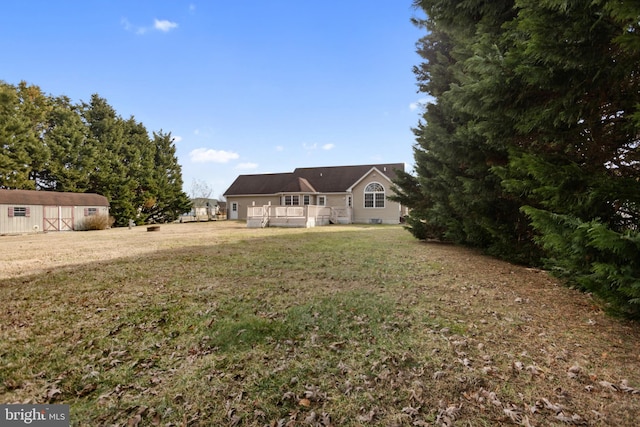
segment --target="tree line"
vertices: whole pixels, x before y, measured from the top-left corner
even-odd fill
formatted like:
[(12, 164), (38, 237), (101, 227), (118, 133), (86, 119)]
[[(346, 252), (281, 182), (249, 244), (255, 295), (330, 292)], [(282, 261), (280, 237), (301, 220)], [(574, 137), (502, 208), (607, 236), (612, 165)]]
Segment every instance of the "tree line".
[(414, 67), (419, 92), (432, 96), (415, 128), (415, 173), (401, 173), (395, 183), (396, 199), (412, 209), (406, 225), (417, 238), (445, 240), (480, 248), (489, 254), (515, 262), (546, 267), (572, 285), (597, 295), (614, 312), (640, 317), (640, 47), (640, 7), (637, 2), (566, 0), (416, 0), (413, 5), (427, 16), (413, 20), (426, 33), (416, 45), (423, 62)]
[(144, 125), (132, 117), (124, 120), (105, 99), (93, 94), (89, 102), (73, 103), (67, 96), (53, 96), (44, 94), (39, 87), (22, 82), (14, 86), (0, 80), (0, 188), (42, 190), (65, 192), (85, 192), (98, 193), (107, 197), (110, 203), (110, 212), (117, 226), (126, 226), (131, 219), (138, 223), (174, 221), (181, 213), (190, 210), (190, 200), (183, 191), (182, 170), (177, 161), (175, 145), (170, 133), (154, 132), (150, 136)]

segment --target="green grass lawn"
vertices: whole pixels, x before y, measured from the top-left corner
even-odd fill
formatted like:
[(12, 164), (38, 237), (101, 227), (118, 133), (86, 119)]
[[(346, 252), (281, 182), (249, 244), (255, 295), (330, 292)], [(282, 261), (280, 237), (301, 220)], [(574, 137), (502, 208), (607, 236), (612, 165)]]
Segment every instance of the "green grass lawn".
[(227, 238), (226, 242), (164, 250), (139, 256), (55, 269), (43, 274), (0, 280), (0, 403), (69, 403), (73, 425), (176, 425), (321, 426), (532, 425), (636, 425), (640, 411), (640, 336), (637, 325), (604, 316), (590, 297), (560, 286), (543, 272), (510, 265), (453, 246), (418, 242), (399, 226), (334, 226), (307, 230), (269, 229)]

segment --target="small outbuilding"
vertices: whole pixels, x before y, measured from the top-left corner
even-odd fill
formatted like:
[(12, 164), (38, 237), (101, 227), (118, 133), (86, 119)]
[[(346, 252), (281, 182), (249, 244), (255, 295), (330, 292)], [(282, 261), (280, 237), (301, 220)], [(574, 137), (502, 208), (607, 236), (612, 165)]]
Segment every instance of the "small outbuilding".
[(191, 198), (192, 208), (190, 212), (182, 214), (178, 222), (195, 222), (217, 220), (220, 213), (220, 209), (218, 200), (209, 198)]
[(13, 234), (35, 232), (69, 231), (81, 229), (85, 218), (92, 215), (109, 215), (109, 203), (107, 198), (98, 194), (24, 190), (14, 190), (0, 189), (0, 234)]

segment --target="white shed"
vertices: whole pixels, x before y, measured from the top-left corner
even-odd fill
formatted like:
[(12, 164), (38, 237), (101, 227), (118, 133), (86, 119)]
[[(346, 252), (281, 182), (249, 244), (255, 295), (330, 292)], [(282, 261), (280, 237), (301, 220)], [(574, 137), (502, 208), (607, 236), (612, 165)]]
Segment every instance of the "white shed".
[(69, 231), (79, 229), (81, 224), (85, 217), (93, 215), (109, 215), (109, 203), (106, 197), (92, 193), (78, 193), (43, 191), (21, 190), (12, 190), (0, 189), (0, 235), (7, 234), (23, 233), (45, 231)]

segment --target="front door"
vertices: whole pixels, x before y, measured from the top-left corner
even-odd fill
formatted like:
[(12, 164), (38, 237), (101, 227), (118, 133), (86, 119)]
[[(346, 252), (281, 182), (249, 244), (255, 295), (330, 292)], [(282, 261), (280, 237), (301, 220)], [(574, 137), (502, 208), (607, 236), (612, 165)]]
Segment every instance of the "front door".
[(234, 220), (238, 219), (238, 203), (236, 202), (232, 202), (231, 205), (229, 219)]

